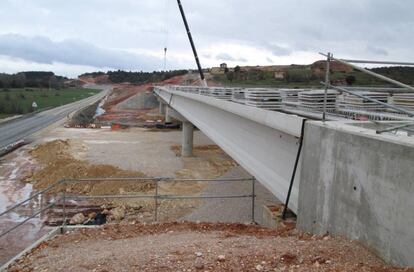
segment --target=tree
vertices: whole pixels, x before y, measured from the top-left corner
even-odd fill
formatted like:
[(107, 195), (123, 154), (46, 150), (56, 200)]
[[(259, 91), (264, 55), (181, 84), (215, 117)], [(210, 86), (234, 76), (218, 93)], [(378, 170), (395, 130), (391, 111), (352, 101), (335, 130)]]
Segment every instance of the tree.
[(241, 67), (237, 65), (234, 69), (235, 74), (236, 73), (239, 73), (241, 69)]
[(229, 81), (233, 81), (234, 77), (234, 72), (228, 72), (226, 75), (226, 76)]
[(4, 103), (2, 102), (4, 101), (0, 101), (0, 113), (5, 113), (6, 112), (6, 108)]
[(352, 86), (356, 81), (356, 77), (352, 75), (350, 75), (346, 77), (345, 80), (347, 84), (347, 85)]
[(300, 69), (289, 69), (286, 74), (286, 78), (285, 78), (288, 83), (303, 82), (309, 82), (311, 78), (312, 74), (311, 71)]

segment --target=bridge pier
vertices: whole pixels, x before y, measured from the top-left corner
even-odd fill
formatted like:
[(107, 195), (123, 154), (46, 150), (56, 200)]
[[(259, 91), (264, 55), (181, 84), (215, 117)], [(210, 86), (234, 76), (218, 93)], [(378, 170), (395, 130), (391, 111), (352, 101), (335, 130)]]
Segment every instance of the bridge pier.
[(171, 108), (169, 106), (165, 105), (165, 123), (170, 123), (172, 122), (171, 113), (170, 115)]
[(166, 104), (161, 101), (159, 101), (159, 114), (161, 115), (165, 115), (166, 105)]
[(187, 121), (183, 121), (185, 122), (182, 122), (182, 149), (181, 153), (182, 157), (188, 157), (193, 155), (193, 138), (194, 128), (193, 124)]

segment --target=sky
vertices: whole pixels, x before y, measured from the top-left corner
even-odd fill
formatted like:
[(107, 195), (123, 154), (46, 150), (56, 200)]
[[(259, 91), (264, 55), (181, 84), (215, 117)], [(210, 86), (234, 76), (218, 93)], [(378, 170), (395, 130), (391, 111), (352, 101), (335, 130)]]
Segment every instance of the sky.
[[(412, 50), (414, 42), (414, 0), (255, 0), (181, 0), (183, 4), (203, 68), (217, 66), (224, 61), (230, 66), (300, 64), (308, 64), (322, 58), (317, 52), (332, 52), (335, 57), (379, 60), (414, 61)], [(195, 68), (194, 60), (177, 4), (174, 0), (0, 0), (0, 72), (14, 73), (19, 71), (38, 70), (52, 71), (60, 75), (74, 77), (85, 72), (115, 70), (150, 71), (164, 69), (164, 47), (168, 48), (166, 69)]]

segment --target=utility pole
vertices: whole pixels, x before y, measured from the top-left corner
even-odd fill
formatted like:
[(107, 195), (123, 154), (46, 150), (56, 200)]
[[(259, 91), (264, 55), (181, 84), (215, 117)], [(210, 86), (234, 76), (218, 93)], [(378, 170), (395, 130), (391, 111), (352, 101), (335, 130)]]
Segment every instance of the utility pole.
[(180, 0), (177, 0), (178, 5), (187, 33), (192, 49), (195, 59), (200, 76), (202, 83), (204, 86), (208, 86), (207, 85), (203, 71), (200, 63), (196, 49), (194, 43), (189, 27), (184, 11), (183, 7)]
[(164, 50), (164, 72), (166, 72), (166, 63), (167, 59), (166, 61), (167, 57), (167, 47), (165, 47)]

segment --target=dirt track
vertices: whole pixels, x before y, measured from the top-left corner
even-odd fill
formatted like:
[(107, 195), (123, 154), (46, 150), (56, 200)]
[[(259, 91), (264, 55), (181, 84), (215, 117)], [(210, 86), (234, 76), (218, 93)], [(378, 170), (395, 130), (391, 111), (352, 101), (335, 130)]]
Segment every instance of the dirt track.
[(297, 233), (292, 229), (294, 225), (285, 225), (275, 230), (239, 224), (171, 223), (158, 225), (144, 225), (136, 224), (107, 226), (96, 229), (80, 230), (65, 234), (43, 244), (12, 267), (9, 271), (153, 271), (414, 271), (394, 268), (386, 265), (356, 242), (350, 242), (342, 238), (318, 237)]

